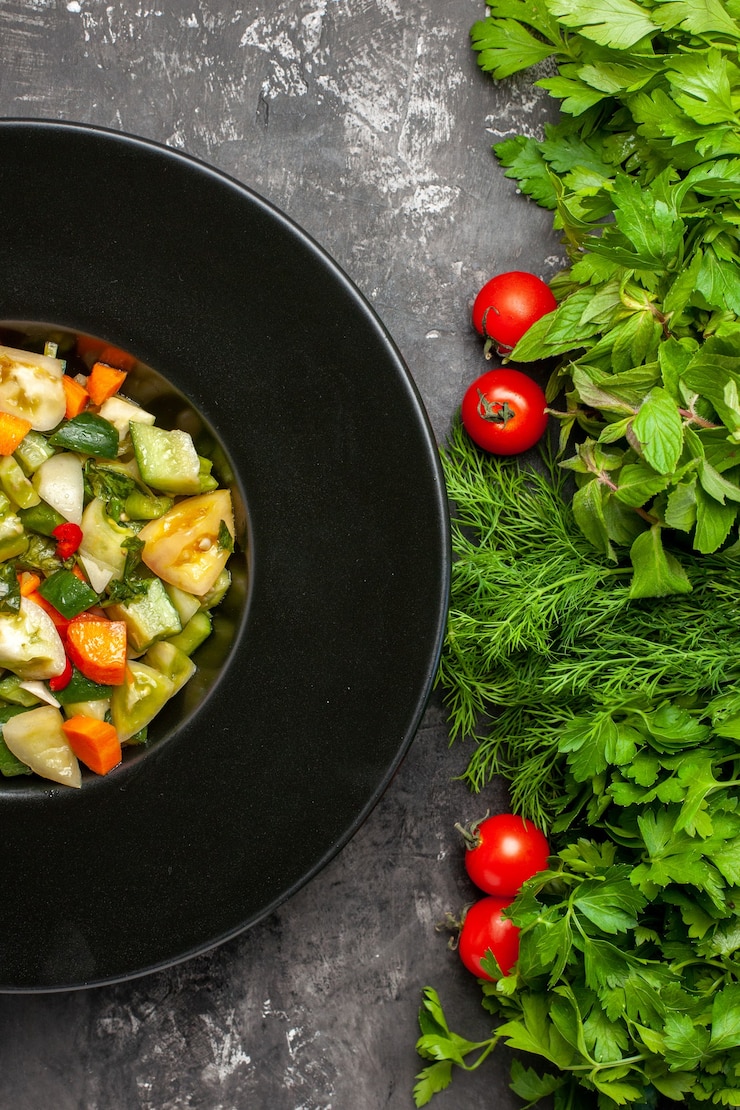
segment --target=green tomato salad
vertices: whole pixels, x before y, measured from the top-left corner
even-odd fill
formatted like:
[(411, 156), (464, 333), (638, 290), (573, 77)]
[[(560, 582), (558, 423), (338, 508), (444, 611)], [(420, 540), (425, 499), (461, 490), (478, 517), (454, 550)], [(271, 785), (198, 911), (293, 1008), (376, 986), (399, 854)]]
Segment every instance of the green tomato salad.
[(161, 426), (156, 415), (126, 394), (126, 382), (137, 364), (126, 354), (82, 337), (66, 339), (62, 358), (57, 343), (48, 338), (40, 351), (0, 344), (0, 774), (7, 777), (35, 774), (59, 784), (80, 788), (84, 771), (105, 776), (121, 763), (125, 746), (146, 743), (150, 722), (197, 671), (192, 653), (212, 634), (212, 610), (222, 602), (231, 584), (230, 560), (236, 536), (232, 495), (217, 475), (213, 458), (188, 430)]

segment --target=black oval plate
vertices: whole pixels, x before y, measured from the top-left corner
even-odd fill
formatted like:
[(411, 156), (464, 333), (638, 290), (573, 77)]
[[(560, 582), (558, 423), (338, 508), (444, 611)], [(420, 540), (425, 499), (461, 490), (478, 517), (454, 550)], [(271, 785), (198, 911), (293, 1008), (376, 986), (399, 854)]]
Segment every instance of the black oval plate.
[(194, 159), (143, 139), (82, 125), (35, 120), (0, 120), (0, 320), (40, 321), (102, 338), (153, 367), (189, 398), (217, 434), (235, 469), (235, 488), (246, 506), (250, 582), (221, 671), (200, 705), (177, 721), (163, 740), (104, 779), (86, 781), (81, 791), (51, 788), (0, 790), (3, 889), (0, 901), (0, 992), (49, 991), (115, 982), (171, 965), (233, 937), (280, 905), (345, 845), (384, 791), (413, 738), (432, 686), (444, 630), (449, 574), (449, 541), (446, 499), (436, 445), (415, 386), (392, 340), (369, 304), (321, 248), (279, 211), (238, 182)]

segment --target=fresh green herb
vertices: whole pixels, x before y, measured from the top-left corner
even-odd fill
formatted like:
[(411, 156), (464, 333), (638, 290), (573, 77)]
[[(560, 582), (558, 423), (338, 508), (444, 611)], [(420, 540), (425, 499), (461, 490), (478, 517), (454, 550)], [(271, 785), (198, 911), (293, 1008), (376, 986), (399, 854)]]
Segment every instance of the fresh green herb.
[(219, 548), (232, 553), (234, 549), (234, 543), (233, 538), (225, 521), (221, 520), (219, 523), (217, 542)]
[(556, 358), (548, 393), (550, 400), (564, 390), (567, 401), (560, 434), (563, 449), (576, 426), (587, 434), (569, 462), (577, 477), (576, 519), (595, 546), (612, 557), (616, 546), (630, 545), (636, 565), (655, 565), (663, 592), (685, 592), (688, 583), (678, 567), (660, 573), (664, 534), (671, 529), (684, 533), (695, 552), (711, 553), (736, 540), (740, 499), (740, 266), (737, 261), (740, 226), (739, 3), (613, 0), (607, 5), (589, 0), (547, 0), (541, 5), (517, 0), (491, 0), (489, 16), (473, 26), (472, 39), (481, 67), (499, 80), (548, 59), (558, 72), (534, 82), (561, 102), (560, 121), (546, 128), (543, 139), (515, 135), (497, 144), (494, 152), (524, 193), (554, 212), (554, 227), (561, 230), (570, 265), (552, 282), (559, 307), (532, 327), (512, 353), (514, 362)]
[(651, 714), (663, 705), (677, 703), (687, 715), (740, 679), (736, 644), (740, 638), (740, 608), (731, 600), (740, 594), (740, 560), (726, 553), (708, 557), (684, 556), (684, 570), (693, 592), (667, 599), (632, 596), (636, 574), (628, 563), (617, 567), (592, 547), (578, 529), (564, 474), (545, 450), (542, 469), (524, 469), (516, 460), (491, 456), (477, 450), (456, 421), (443, 456), (446, 485), (453, 504), (452, 539), (454, 557), (447, 629), (438, 675), (448, 706), (451, 736), (478, 739), (465, 775), (472, 789), (478, 792), (498, 773), (510, 779), (513, 806), (540, 826), (566, 825), (566, 798), (579, 792), (565, 777), (571, 762), (595, 775), (603, 771), (615, 721), (631, 741), (625, 748), (630, 759), (637, 743), (649, 744)]
[(477, 1068), (500, 1042), (520, 1052), (511, 1069), (512, 1087), (528, 1107), (549, 1099), (557, 1110), (648, 1108), (668, 1104), (740, 1106), (740, 806), (740, 670), (734, 648), (738, 641), (740, 465), (740, 205), (740, 2), (711, 0), (491, 0), (488, 15), (471, 34), (482, 67), (499, 80), (545, 62), (549, 73), (535, 82), (561, 102), (561, 118), (539, 139), (515, 135), (494, 147), (499, 160), (524, 193), (552, 211), (569, 263), (551, 284), (559, 306), (530, 329), (511, 354), (515, 363), (554, 359), (547, 396), (564, 396), (557, 463), (546, 452), (539, 470), (480, 454), (455, 426), (442, 457), (454, 516), (451, 608), (439, 676), (448, 703), (452, 737), (474, 738), (466, 779), (477, 792), (499, 773), (509, 780), (513, 808), (546, 828), (554, 852), (550, 872), (526, 881), (509, 912), (520, 929), (520, 957), (511, 975), (482, 984), (484, 1006), (494, 1021), (492, 1036), (474, 1043), (452, 1031), (436, 992), (425, 990), (418, 1052), (429, 1062), (417, 1079), (417, 1107), (449, 1084), (454, 1068)]
[(105, 503), (107, 515), (119, 524), (128, 497), (139, 489), (136, 480), (119, 466), (107, 465), (88, 459), (83, 467), (86, 500), (97, 498)]
[(477, 1068), (500, 1042), (527, 1055), (511, 1068), (511, 1087), (531, 1107), (549, 1097), (557, 1110), (655, 1107), (657, 1097), (691, 1104), (740, 1105), (740, 807), (740, 670), (736, 648), (740, 631), (740, 563), (731, 555), (685, 556), (684, 568), (693, 592), (666, 598), (633, 596), (634, 571), (596, 552), (576, 525), (567, 476), (545, 449), (539, 469), (479, 452), (456, 423), (442, 457), (453, 507), (451, 604), (439, 675), (448, 700), (451, 734), (476, 740), (466, 778), (479, 791), (498, 773), (509, 778), (513, 807), (546, 828), (554, 853), (550, 872), (525, 882), (509, 913), (520, 930), (520, 956), (511, 975), (483, 985), (483, 1004), (496, 1025), (490, 1037), (476, 1043), (451, 1031), (437, 992), (425, 990), (417, 1051), (427, 1061), (413, 1094), (419, 1107), (450, 1083), (454, 1068)]
[(17, 575), (14, 566), (10, 563), (0, 564), (0, 611), (19, 612), (20, 608), (20, 589)]
[(52, 574), (62, 566), (62, 562), (56, 554), (56, 542), (42, 535), (32, 535), (28, 536), (28, 542), (25, 550), (15, 561), (17, 569), (24, 570), (40, 571), (46, 574)]

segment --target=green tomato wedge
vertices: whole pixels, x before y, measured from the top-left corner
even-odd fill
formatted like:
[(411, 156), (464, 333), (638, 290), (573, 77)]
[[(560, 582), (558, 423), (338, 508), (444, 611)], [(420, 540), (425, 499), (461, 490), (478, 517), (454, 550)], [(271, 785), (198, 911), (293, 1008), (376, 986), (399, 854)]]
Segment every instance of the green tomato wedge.
[(63, 673), (66, 663), (66, 656), (63, 643), (51, 618), (40, 606), (25, 598), (21, 598), (19, 612), (0, 612), (0, 666), (12, 671), (23, 679), (47, 679)]
[(81, 787), (81, 774), (78, 761), (69, 744), (62, 728), (64, 718), (58, 709), (52, 706), (42, 706), (14, 716), (3, 724), (2, 731), (4, 742), (15, 757), (41, 776), (61, 784), (77, 788)]
[(160, 711), (175, 691), (175, 684), (163, 674), (148, 665), (130, 658), (127, 669), (127, 679), (122, 685), (114, 687), (111, 696), (111, 718), (122, 744), (142, 730)]

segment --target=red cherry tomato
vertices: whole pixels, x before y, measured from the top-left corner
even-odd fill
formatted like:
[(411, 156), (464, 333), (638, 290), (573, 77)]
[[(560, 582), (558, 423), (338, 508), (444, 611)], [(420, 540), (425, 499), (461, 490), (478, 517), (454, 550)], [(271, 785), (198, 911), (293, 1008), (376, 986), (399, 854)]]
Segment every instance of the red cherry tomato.
[(487, 894), (513, 898), (527, 879), (538, 872), (546, 870), (550, 851), (547, 839), (537, 827), (520, 816), (509, 814), (498, 814), (484, 819), (465, 830), (466, 850), (464, 859), (466, 870), (472, 882)]
[(534, 274), (520, 271), (512, 271), (495, 276), (483, 286), (475, 299), (472, 314), (472, 322), (478, 333), (495, 344), (500, 354), (510, 352), (534, 322), (555, 309), (557, 302), (548, 285)]
[(546, 399), (543, 391), (533, 379), (519, 370), (507, 367), (490, 370), (471, 383), (462, 399), (461, 416), (465, 431), (478, 446), (491, 453), (501, 455), (512, 455), (522, 453), (535, 445), (545, 432), (547, 425)]
[(503, 975), (507, 975), (519, 957), (519, 928), (508, 918), (501, 915), (513, 900), (487, 896), (470, 905), (465, 915), (459, 938), (458, 951), (464, 966), (474, 975), (492, 981), (495, 977), (482, 970), (481, 961), (489, 948), (493, 954)]

